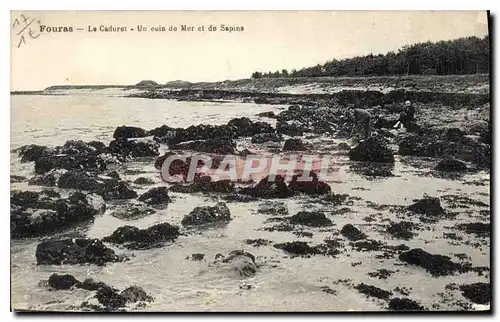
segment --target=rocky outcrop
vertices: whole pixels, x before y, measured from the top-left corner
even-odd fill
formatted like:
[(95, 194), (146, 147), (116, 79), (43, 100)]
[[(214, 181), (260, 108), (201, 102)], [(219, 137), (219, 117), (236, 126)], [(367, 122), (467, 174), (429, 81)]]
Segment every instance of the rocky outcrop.
[(267, 142), (279, 142), (283, 139), (281, 135), (280, 134), (272, 133), (259, 133), (252, 136), (251, 143), (255, 144), (259, 144)]
[(222, 202), (218, 202), (215, 206), (211, 207), (212, 206), (195, 207), (191, 212), (182, 219), (181, 224), (184, 226), (196, 226), (209, 224), (226, 223), (231, 220), (230, 212), (226, 204)]
[(448, 256), (431, 254), (427, 252), (420, 248), (416, 249), (412, 249), (399, 255), (400, 260), (409, 264), (414, 265), (421, 267), (425, 269), (434, 276), (443, 276), (452, 274), (458, 271), (463, 271), (463, 267), (461, 264), (452, 262)]
[(151, 157), (158, 156), (159, 152), (159, 144), (155, 141), (151, 139), (131, 139), (119, 138), (114, 140), (109, 143), (109, 149), (113, 154), (121, 156), (123, 158), (132, 157), (130, 158), (143, 157)]
[(394, 311), (421, 311), (425, 310), (425, 308), (415, 301), (407, 298), (394, 298), (389, 301), (388, 309)]
[(236, 151), (236, 143), (231, 139), (227, 139), (221, 138), (219, 139), (212, 139), (192, 141), (176, 144), (171, 146), (171, 149), (176, 150), (188, 150), (205, 153), (226, 154), (234, 154)]
[(167, 187), (157, 187), (149, 190), (140, 196), (139, 196), (138, 200), (143, 202), (151, 206), (165, 205), (171, 202), (171, 200), (168, 194), (168, 190)]
[(349, 151), (349, 156), (350, 160), (355, 161), (381, 162), (382, 163), (394, 163), (394, 157), (392, 152), (387, 146), (384, 141), (377, 137), (371, 137), (366, 140), (359, 143), (359, 145)]
[(294, 215), (289, 218), (289, 222), (292, 224), (297, 224), (314, 227), (319, 227), (332, 226), (333, 224), (331, 220), (326, 217), (324, 213), (320, 212), (314, 212), (302, 211)]
[(289, 189), (294, 192), (304, 193), (312, 195), (323, 194), (331, 193), (331, 189), (330, 185), (320, 179), (316, 172), (311, 172), (308, 178), (311, 181), (306, 181), (302, 179), (302, 174), (297, 174), (293, 176), (289, 185), (288, 186)]
[(436, 165), (435, 170), (441, 171), (452, 172), (462, 172), (467, 171), (467, 166), (465, 162), (456, 159), (450, 158), (446, 158), (442, 160)]
[(242, 188), (239, 193), (252, 196), (266, 199), (273, 198), (288, 198), (294, 194), (293, 192), (286, 184), (283, 176), (276, 175), (273, 180), (268, 176), (260, 180), (258, 184), (252, 187)]
[(113, 138), (118, 139), (122, 139), (137, 138), (144, 137), (148, 136), (148, 132), (142, 128), (130, 126), (121, 126), (116, 128), (113, 134)]
[(341, 230), (341, 234), (348, 239), (352, 241), (356, 241), (360, 240), (365, 239), (367, 238), (366, 234), (365, 234), (351, 224), (345, 224)]
[(46, 265), (81, 264), (85, 263), (103, 265), (109, 262), (118, 262), (123, 261), (125, 257), (116, 255), (114, 251), (103, 244), (99, 239), (77, 238), (65, 239), (44, 241), (37, 245), (35, 254), (37, 263), (37, 265)]
[(179, 227), (166, 223), (160, 223), (152, 226), (146, 229), (142, 229), (132, 226), (122, 226), (117, 229), (109, 236), (103, 238), (102, 241), (122, 245), (130, 249), (148, 249), (163, 246), (164, 242), (173, 241), (180, 235), (179, 231)]
[(129, 186), (126, 182), (111, 178), (101, 177), (87, 172), (79, 171), (68, 171), (59, 175), (57, 182), (57, 187), (68, 189), (75, 189), (84, 190), (95, 193), (101, 196), (106, 200), (121, 199), (129, 199), (137, 197), (137, 193), (132, 189)]
[(415, 213), (433, 216), (439, 215), (444, 213), (444, 209), (441, 206), (440, 199), (435, 197), (428, 197), (428, 196), (422, 199), (416, 200), (416, 202), (408, 207), (408, 210)]
[(283, 151), (304, 151), (307, 149), (307, 145), (300, 139), (290, 139), (286, 140), (283, 147)]
[(105, 211), (105, 205), (103, 199), (96, 195), (74, 192), (66, 199), (48, 196), (47, 192), (21, 191), (13, 190), (11, 194), (11, 237), (15, 238), (32, 237), (47, 234), (79, 224), (86, 223), (93, 220), (96, 215)]
[(485, 305), (491, 303), (491, 287), (490, 283), (472, 283), (474, 284), (462, 285), (459, 288), (463, 296), (473, 302), (479, 304)]
[(247, 252), (240, 250), (231, 251), (227, 256), (220, 254), (216, 255), (215, 263), (219, 268), (220, 270), (225, 271), (239, 278), (245, 278), (250, 277), (255, 275), (257, 271), (257, 266), (255, 262), (255, 256)]

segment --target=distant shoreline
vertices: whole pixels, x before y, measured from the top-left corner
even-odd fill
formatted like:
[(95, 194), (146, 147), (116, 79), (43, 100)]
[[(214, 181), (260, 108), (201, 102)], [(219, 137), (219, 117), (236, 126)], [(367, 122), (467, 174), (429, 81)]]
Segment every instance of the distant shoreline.
[(471, 75), (414, 75), (347, 77), (289, 77), (229, 80), (212, 82), (201, 82), (173, 81), (163, 84), (159, 84), (153, 81), (143, 81), (134, 85), (53, 85), (41, 90), (27, 90), (11, 91), (10, 95), (62, 95), (57, 90), (96, 90), (115, 89), (148, 91), (163, 90), (218, 90), (251, 92), (283, 92), (283, 89), (313, 87), (321, 91), (336, 87), (358, 89), (363, 86), (371, 89), (375, 87), (401, 89), (414, 91), (429, 90), (434, 90), (439, 86), (439, 91), (450, 92), (455, 92), (457, 85), (461, 90), (480, 85), (487, 86), (489, 91), (490, 78), (489, 74), (475, 74)]

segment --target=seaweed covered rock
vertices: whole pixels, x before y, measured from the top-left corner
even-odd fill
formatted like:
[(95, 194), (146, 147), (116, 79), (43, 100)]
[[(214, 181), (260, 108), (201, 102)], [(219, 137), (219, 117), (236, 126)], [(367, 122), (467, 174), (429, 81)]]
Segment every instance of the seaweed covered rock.
[(129, 199), (137, 197), (137, 193), (125, 182), (117, 179), (101, 177), (84, 171), (67, 171), (59, 176), (57, 183), (57, 187), (68, 189), (76, 189), (89, 191), (97, 194), (101, 196), (106, 200), (121, 199)]
[(189, 193), (195, 193), (199, 192), (210, 193), (228, 193), (234, 191), (234, 183), (229, 180), (230, 179), (213, 181), (210, 176), (198, 176), (200, 177), (195, 177), (192, 183), (188, 185), (177, 184), (170, 187), (170, 191), (174, 192)]
[(218, 139), (213, 139), (190, 141), (177, 144), (171, 146), (171, 149), (176, 150), (189, 150), (193, 151), (206, 153), (225, 154), (234, 154), (236, 151), (236, 143), (232, 139), (226, 138), (216, 138)]
[(350, 160), (355, 161), (381, 162), (382, 163), (395, 163), (393, 153), (388, 147), (384, 141), (377, 137), (372, 136), (366, 140), (361, 142), (354, 148), (349, 151), (349, 156)]
[(260, 180), (258, 184), (252, 187), (241, 188), (240, 192), (241, 194), (250, 195), (256, 197), (267, 199), (272, 198), (286, 198), (291, 196), (295, 193), (286, 185), (284, 177), (280, 175), (277, 175), (273, 177), (268, 176)]
[(416, 200), (416, 202), (408, 207), (408, 210), (415, 213), (433, 216), (443, 214), (444, 210), (441, 206), (440, 199), (436, 197), (431, 197), (427, 196), (422, 199)]
[(66, 290), (80, 283), (75, 277), (69, 274), (60, 275), (56, 273), (54, 273), (49, 277), (48, 281), (48, 285), (54, 289), (59, 290)]
[(158, 156), (159, 152), (159, 144), (155, 141), (151, 139), (131, 139), (119, 138), (110, 142), (108, 147), (112, 154), (118, 155), (124, 158), (131, 157), (133, 158), (138, 157), (151, 157)]
[(348, 239), (352, 241), (356, 241), (360, 240), (365, 239), (367, 238), (366, 234), (365, 234), (351, 224), (345, 224), (341, 230), (341, 234)]
[(292, 224), (297, 224), (314, 227), (319, 227), (332, 226), (333, 224), (331, 220), (326, 217), (324, 213), (320, 212), (302, 211), (290, 217), (289, 222)]
[(129, 303), (145, 302), (149, 302), (153, 300), (153, 298), (145, 292), (143, 288), (138, 286), (131, 286), (127, 288), (120, 292), (116, 289), (112, 287), (107, 285), (103, 285), (97, 290), (96, 297), (100, 304), (104, 306), (106, 311), (113, 311), (125, 306)]
[(245, 278), (250, 277), (256, 274), (257, 270), (257, 266), (255, 262), (255, 256), (247, 252), (239, 250), (232, 251), (226, 256), (220, 254), (216, 258), (215, 262), (221, 270), (227, 271), (240, 278)]
[(139, 196), (138, 200), (143, 202), (151, 206), (166, 204), (170, 203), (172, 201), (171, 200), (168, 194), (168, 190), (167, 187), (157, 187), (149, 190), (140, 196)]
[(18, 153), (19, 157), (21, 157), (21, 162), (30, 162), (35, 161), (42, 157), (46, 157), (51, 155), (54, 153), (54, 149), (44, 146), (37, 145), (35, 144), (30, 144), (32, 145), (27, 145), (20, 148), (16, 150)]
[(387, 291), (372, 285), (369, 285), (363, 283), (356, 285), (354, 288), (358, 290), (358, 292), (359, 292), (366, 295), (366, 296), (379, 298), (379, 299), (388, 300), (391, 295), (394, 294), (390, 291)]
[(441, 171), (452, 172), (462, 172), (467, 171), (467, 166), (465, 162), (452, 158), (446, 158), (442, 160), (436, 165), (435, 170)]
[(11, 238), (17, 238), (30, 237), (53, 233), (53, 232), (71, 227), (77, 224), (86, 223), (93, 220), (96, 215), (105, 211), (105, 205), (102, 198), (93, 194), (84, 194), (80, 192), (74, 192), (66, 199), (60, 198), (56, 195), (48, 196), (46, 191), (39, 192), (29, 191), (19, 191), (15, 190), (11, 192)]
[(103, 242), (108, 242), (116, 244), (120, 244), (130, 249), (147, 249), (156, 247), (160, 247), (166, 242), (175, 240), (180, 235), (179, 231), (179, 227), (166, 223), (160, 223), (152, 226), (146, 229), (142, 229), (132, 226), (122, 226), (117, 229), (109, 236), (103, 238)]
[(118, 139), (123, 138), (121, 139), (137, 138), (144, 137), (148, 136), (148, 132), (142, 128), (130, 126), (121, 126), (116, 128), (113, 134), (113, 138)]
[(289, 139), (287, 140), (286, 140), (283, 147), (283, 151), (304, 151), (307, 149), (307, 145), (303, 143), (301, 139)]
[(280, 142), (282, 139), (281, 135), (274, 133), (259, 133), (252, 136), (251, 143), (255, 144), (259, 144), (267, 142)]
[(293, 176), (290, 183), (288, 187), (291, 191), (304, 193), (312, 195), (322, 194), (326, 194), (331, 192), (331, 188), (329, 184), (321, 180), (316, 172), (311, 172), (307, 179), (303, 178), (301, 174), (297, 174)]
[(400, 260), (409, 264), (414, 265), (421, 267), (425, 269), (434, 276), (444, 276), (452, 274), (457, 271), (461, 271), (465, 268), (461, 264), (452, 262), (448, 256), (433, 254), (427, 252), (420, 248), (416, 249), (412, 249), (408, 251), (404, 252), (399, 255)]
[(415, 301), (407, 298), (394, 298), (389, 301), (388, 309), (394, 311), (421, 311), (425, 310), (425, 308)]
[(88, 263), (92, 264), (103, 265), (109, 262), (119, 262), (124, 260), (124, 257), (116, 255), (114, 251), (103, 244), (99, 239), (77, 238), (65, 239), (44, 241), (37, 245), (35, 254), (37, 263), (39, 265), (51, 265), (74, 264), (79, 264)]
[(485, 305), (491, 303), (491, 287), (490, 283), (472, 283), (474, 284), (462, 285), (459, 288), (463, 296), (475, 303)]
[(195, 226), (209, 224), (221, 223), (225, 223), (231, 220), (231, 217), (229, 209), (225, 203), (219, 201), (215, 206), (211, 207), (211, 206), (196, 207), (187, 215), (182, 219), (181, 224), (184, 226)]

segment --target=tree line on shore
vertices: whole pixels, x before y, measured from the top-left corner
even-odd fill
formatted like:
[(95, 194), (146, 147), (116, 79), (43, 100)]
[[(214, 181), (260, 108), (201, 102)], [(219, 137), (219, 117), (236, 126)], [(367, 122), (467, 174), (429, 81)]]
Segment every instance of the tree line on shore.
[(323, 64), (290, 71), (286, 70), (264, 73), (256, 71), (252, 74), (252, 78), (299, 77), (344, 76), (379, 76), (402, 75), (452, 75), (489, 73), (490, 65), (490, 54), (489, 35), (482, 38), (472, 36), (446, 41), (418, 43), (411, 45), (406, 45), (396, 52), (392, 51), (385, 54), (359, 56), (352, 58), (339, 60), (334, 59)]

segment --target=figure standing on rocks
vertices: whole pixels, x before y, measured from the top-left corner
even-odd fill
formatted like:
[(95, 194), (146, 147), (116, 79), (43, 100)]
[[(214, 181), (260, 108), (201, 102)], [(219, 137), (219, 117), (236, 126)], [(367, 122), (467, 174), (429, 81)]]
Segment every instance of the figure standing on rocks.
[(404, 104), (403, 110), (400, 114), (400, 117), (398, 122), (395, 127), (397, 128), (401, 124), (408, 130), (406, 131), (412, 132), (415, 126), (415, 119), (414, 121), (415, 114), (415, 110), (414, 106), (410, 101), (406, 101)]
[(354, 110), (353, 115), (354, 113), (355, 126), (351, 135), (361, 136), (361, 138), (366, 139), (370, 136), (371, 132), (372, 123), (372, 114), (366, 110), (358, 108)]

